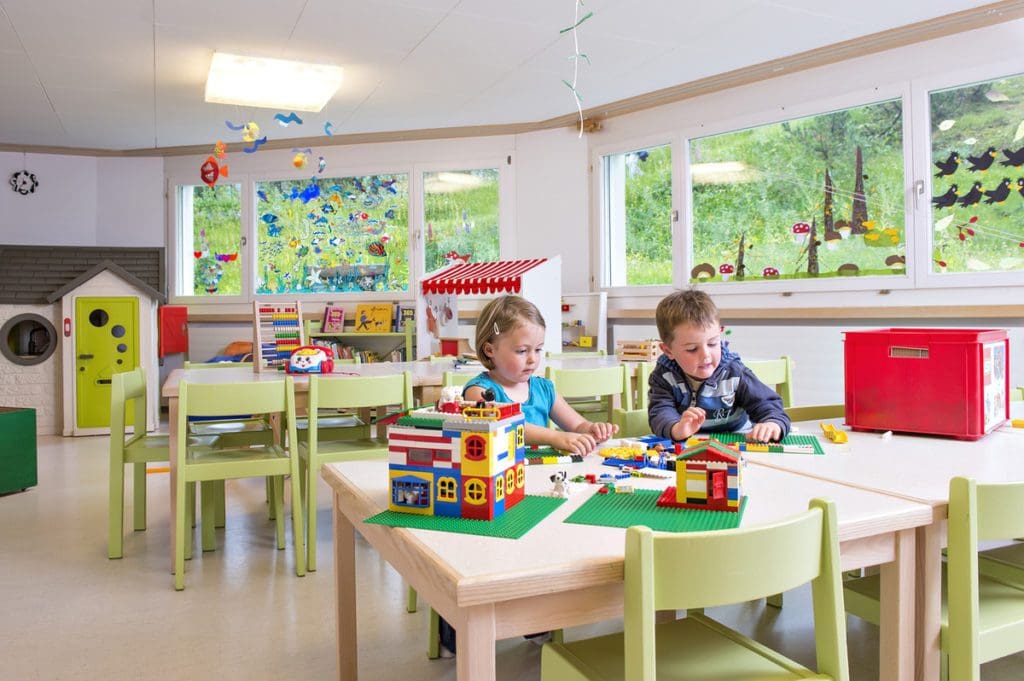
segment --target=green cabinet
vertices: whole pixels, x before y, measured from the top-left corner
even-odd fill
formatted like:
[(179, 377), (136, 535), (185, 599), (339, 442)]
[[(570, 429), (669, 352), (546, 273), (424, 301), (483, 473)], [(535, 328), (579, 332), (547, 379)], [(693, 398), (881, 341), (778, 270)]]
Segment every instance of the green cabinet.
[(36, 418), (35, 410), (30, 408), (20, 408), (0, 407), (0, 473), (0, 494), (20, 491), (37, 484), (37, 461)]

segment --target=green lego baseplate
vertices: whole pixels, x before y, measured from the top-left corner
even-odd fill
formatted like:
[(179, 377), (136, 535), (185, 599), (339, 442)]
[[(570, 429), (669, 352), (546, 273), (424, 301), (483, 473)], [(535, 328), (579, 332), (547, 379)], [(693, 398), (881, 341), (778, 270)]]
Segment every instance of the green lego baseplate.
[(444, 425), (444, 418), (438, 417), (420, 417), (407, 415), (401, 417), (396, 421), (396, 425), (441, 430)]
[(813, 454), (825, 455), (825, 453), (818, 438), (814, 435), (808, 435), (790, 434), (784, 437), (777, 443), (753, 443), (747, 442), (745, 433), (700, 433), (697, 437), (702, 439), (706, 437), (727, 444), (733, 444), (742, 443), (748, 447), (762, 446), (767, 453), (779, 453), (783, 451), (790, 453), (801, 453), (794, 450), (785, 450), (786, 445), (811, 448)]
[(524, 535), (564, 502), (564, 498), (546, 496), (526, 495), (523, 500), (494, 520), (482, 520), (404, 513), (388, 510), (365, 519), (364, 522), (391, 526), (433, 530), (494, 537), (517, 539)]
[(571, 454), (561, 450), (557, 450), (549, 446), (533, 446), (525, 448), (525, 456), (526, 464), (530, 465), (547, 464), (560, 464), (577, 463), (582, 462), (584, 457), (578, 454)]
[(616, 493), (610, 487), (606, 494), (596, 493), (564, 521), (569, 523), (627, 528), (636, 525), (644, 525), (656, 531), (691, 532), (730, 529), (739, 527), (748, 497), (742, 497), (739, 512), (701, 510), (697, 509), (664, 507), (657, 506), (657, 500), (662, 495), (662, 490), (636, 490), (629, 494)]

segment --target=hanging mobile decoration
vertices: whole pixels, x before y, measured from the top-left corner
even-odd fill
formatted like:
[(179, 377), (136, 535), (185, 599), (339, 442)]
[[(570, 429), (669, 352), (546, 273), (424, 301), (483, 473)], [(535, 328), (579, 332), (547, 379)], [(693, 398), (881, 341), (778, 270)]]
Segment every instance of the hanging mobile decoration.
[(579, 62), (582, 59), (586, 60), (589, 66), (589, 57), (579, 51), (579, 45), (577, 28), (594, 14), (590, 11), (580, 19), (579, 14), (580, 8), (583, 4), (582, 0), (574, 0), (574, 24), (558, 32), (562, 34), (571, 31), (573, 36), (574, 54), (568, 58), (573, 61), (573, 78), (571, 84), (567, 79), (562, 81), (573, 93), (579, 116), (579, 135), (581, 139), (584, 129), (584, 119), (581, 102), (582, 98), (577, 89)]

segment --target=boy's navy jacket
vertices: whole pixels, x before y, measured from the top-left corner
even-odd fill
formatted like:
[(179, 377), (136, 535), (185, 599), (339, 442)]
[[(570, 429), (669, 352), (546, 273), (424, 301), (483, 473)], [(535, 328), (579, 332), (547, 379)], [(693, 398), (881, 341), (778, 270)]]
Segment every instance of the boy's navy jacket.
[(677, 363), (666, 355), (660, 356), (649, 380), (649, 423), (652, 433), (660, 437), (671, 439), (671, 427), (679, 421), (680, 415), (694, 403), (705, 411), (706, 419), (698, 432), (739, 432), (749, 430), (752, 423), (775, 421), (781, 428), (781, 437), (785, 437), (790, 431), (790, 421), (784, 410), (781, 397), (772, 389), (761, 382), (723, 342), (721, 362), (712, 375), (695, 390), (691, 388), (682, 370)]

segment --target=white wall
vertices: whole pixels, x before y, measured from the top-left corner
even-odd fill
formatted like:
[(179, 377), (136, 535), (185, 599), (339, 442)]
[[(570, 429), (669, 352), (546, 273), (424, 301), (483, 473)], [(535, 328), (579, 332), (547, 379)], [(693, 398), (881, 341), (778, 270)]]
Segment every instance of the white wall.
[[(125, 158), (35, 154), (0, 152), (0, 172), (5, 184), (0, 193), (0, 243), (14, 245), (108, 246), (164, 246), (163, 160), (159, 158)], [(34, 193), (22, 195), (12, 191), (6, 184), (12, 173), (25, 169), (35, 174), (39, 184)]]

